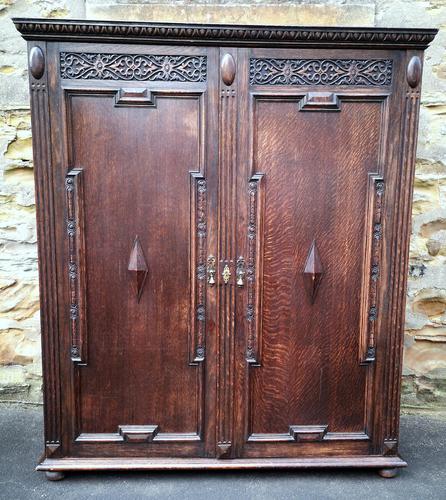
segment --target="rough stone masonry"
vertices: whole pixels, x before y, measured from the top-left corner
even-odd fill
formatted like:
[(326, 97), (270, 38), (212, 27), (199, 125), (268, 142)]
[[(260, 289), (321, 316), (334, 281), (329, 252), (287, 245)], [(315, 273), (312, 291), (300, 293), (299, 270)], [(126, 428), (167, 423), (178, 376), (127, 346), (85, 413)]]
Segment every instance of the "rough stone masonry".
[(0, 0), (0, 400), (41, 402), (41, 369), (36, 234), (30, 122), (27, 81), (26, 47), (10, 20), (13, 16), (196, 22), (307, 25), (381, 26), (400, 27), (437, 27), (441, 31), (426, 53), (414, 197), (405, 343), (403, 405), (421, 407), (446, 407), (446, 0), (305, 0), (298, 2), (283, 0), (111, 0)]

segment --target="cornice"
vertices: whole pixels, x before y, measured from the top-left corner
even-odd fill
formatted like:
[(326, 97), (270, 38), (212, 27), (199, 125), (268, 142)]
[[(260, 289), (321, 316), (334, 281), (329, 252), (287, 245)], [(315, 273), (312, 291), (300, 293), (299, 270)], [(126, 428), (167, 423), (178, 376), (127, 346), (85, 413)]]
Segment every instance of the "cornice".
[(14, 18), (13, 21), (17, 29), (26, 40), (84, 41), (107, 42), (210, 45), (263, 46), (296, 47), (332, 47), (405, 48), (425, 49), (434, 38), (438, 30), (434, 29), (353, 28), (325, 27), (251, 26), (238, 25), (155, 23), (72, 20), (58, 20), (26, 18)]

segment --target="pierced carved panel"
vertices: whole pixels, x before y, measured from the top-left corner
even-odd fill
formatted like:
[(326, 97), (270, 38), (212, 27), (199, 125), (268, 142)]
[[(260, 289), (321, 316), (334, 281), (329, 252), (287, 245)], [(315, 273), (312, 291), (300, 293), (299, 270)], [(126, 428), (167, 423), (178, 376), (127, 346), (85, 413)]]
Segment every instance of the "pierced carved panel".
[(60, 52), (60, 74), (63, 79), (86, 79), (138, 81), (205, 82), (207, 77), (207, 56), (171, 55), (118, 54), (102, 53), (88, 53)]
[(356, 86), (360, 85), (371, 86), (387, 86), (391, 84), (392, 78), (392, 60), (383, 59), (379, 60), (375, 59), (366, 60), (352, 59), (296, 59), (250, 58), (250, 85), (341, 85)]

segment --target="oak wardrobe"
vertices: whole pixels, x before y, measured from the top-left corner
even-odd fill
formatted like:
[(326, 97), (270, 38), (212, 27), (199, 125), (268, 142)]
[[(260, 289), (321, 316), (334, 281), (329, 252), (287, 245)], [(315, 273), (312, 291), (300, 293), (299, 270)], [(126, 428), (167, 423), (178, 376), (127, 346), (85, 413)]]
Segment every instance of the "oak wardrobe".
[(62, 20), (15, 19), (14, 24), (28, 42), (31, 104), (37, 202), (42, 321), (45, 421), (45, 453), (38, 467), (54, 480), (71, 470), (298, 468), (303, 467), (369, 467), (388, 477), (407, 464), (398, 455), (399, 402), (409, 230), (423, 52), (437, 31), (414, 29), (193, 25)]

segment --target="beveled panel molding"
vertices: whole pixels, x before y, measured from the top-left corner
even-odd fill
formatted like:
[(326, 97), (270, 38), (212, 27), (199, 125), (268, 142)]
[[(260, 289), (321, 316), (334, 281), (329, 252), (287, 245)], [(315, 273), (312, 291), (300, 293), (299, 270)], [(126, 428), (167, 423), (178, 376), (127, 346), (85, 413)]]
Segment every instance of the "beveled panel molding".
[(81, 433), (75, 440), (76, 443), (126, 443), (130, 444), (137, 443), (141, 443), (185, 441), (200, 441), (201, 439), (199, 435), (195, 433), (161, 433), (158, 425), (119, 425), (117, 433)]
[(340, 100), (337, 94), (330, 92), (308, 92), (304, 97), (299, 103), (299, 111), (340, 111)]
[(146, 88), (121, 88), (116, 92), (115, 101), (115, 107), (128, 106), (146, 106), (155, 107), (156, 105), (155, 96)]

